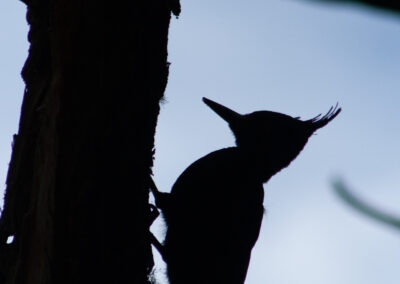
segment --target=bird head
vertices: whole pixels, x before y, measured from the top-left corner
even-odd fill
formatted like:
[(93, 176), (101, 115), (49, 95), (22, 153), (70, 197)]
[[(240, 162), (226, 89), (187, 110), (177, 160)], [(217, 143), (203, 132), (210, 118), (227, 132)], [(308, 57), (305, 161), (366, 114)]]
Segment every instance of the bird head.
[(263, 161), (274, 164), (279, 170), (287, 166), (301, 152), (311, 135), (318, 129), (326, 125), (340, 113), (341, 109), (337, 105), (333, 107), (323, 116), (319, 115), (309, 120), (301, 120), (297, 117), (293, 117), (281, 113), (269, 111), (258, 111), (251, 113), (242, 115), (230, 109), (207, 98), (203, 98), (204, 103), (208, 105), (211, 109), (227, 122), (235, 137), (237, 147), (243, 150)]

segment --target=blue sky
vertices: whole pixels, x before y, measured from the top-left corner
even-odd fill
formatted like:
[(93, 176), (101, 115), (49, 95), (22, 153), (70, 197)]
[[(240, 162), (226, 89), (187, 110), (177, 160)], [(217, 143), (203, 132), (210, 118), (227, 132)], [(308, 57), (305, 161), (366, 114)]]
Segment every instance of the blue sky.
[[(400, 277), (398, 266), (400, 262), (400, 232), (373, 222), (353, 211), (337, 199), (330, 186), (330, 180), (336, 176), (342, 176), (357, 194), (376, 205), (400, 216), (400, 146), (400, 112), (400, 17), (353, 6), (318, 5), (313, 1), (292, 0), (212, 1), (182, 1), (183, 12), (178, 20), (172, 19), (170, 31), (169, 60), (172, 64), (165, 102), (162, 106), (156, 137), (155, 180), (161, 190), (168, 191), (179, 174), (191, 163), (207, 153), (233, 144), (233, 138), (226, 124), (202, 103), (201, 98), (205, 96), (243, 113), (265, 109), (308, 118), (327, 111), (331, 105), (338, 103), (344, 110), (335, 120), (312, 137), (304, 150), (290, 167), (280, 172), (264, 186), (266, 193), (265, 203), (266, 211), (259, 240), (254, 249), (246, 284), (270, 283), (275, 284), (370, 284), (374, 283), (397, 284)], [(10, 153), (11, 136), (17, 129), (23, 86), (19, 73), (27, 54), (25, 8), (21, 2), (8, 0), (0, 2), (0, 182), (4, 184)], [(162, 239), (162, 224), (153, 228)], [(158, 275), (162, 276), (163, 266), (159, 264)]]

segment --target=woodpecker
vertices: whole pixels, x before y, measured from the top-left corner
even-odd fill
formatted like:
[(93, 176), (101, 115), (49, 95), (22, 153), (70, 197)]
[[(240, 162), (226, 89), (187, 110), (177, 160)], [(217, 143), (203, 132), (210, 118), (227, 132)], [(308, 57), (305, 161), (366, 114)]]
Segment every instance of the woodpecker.
[(264, 193), (263, 184), (279, 171), (289, 165), (301, 151), (312, 134), (335, 118), (342, 110), (336, 106), (331, 108), (325, 116), (320, 115), (305, 121), (283, 114), (270, 111), (258, 111), (243, 115), (204, 97), (203, 102), (228, 123), (236, 140), (236, 146), (217, 150), (199, 159), (192, 164), (179, 176), (170, 193), (159, 192), (153, 182), (150, 186), (155, 198), (156, 206), (162, 211), (167, 227), (166, 236), (161, 252), (167, 264), (169, 284), (244, 284), (252, 250), (258, 238), (264, 211), (263, 205)]

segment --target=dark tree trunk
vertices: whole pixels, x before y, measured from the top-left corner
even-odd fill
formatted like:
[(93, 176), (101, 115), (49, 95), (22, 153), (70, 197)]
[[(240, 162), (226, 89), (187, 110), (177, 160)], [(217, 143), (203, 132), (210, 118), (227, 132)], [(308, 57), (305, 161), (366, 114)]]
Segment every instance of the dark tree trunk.
[[(0, 222), (0, 269), (3, 283), (33, 284), (66, 283), (148, 283), (147, 276), (154, 265), (148, 235), (148, 180), (151, 172), (155, 129), (159, 110), (159, 103), (166, 86), (168, 74), (167, 51), (167, 38), (171, 9), (166, 0), (126, 1), (113, 2), (98, 0), (77, 1), (65, 0), (27, 0), (28, 12), (30, 52), (22, 73), (26, 86), (22, 108), (19, 132), (15, 139), (7, 181), (4, 210)], [(15, 236), (13, 244), (4, 245), (9, 235)]]

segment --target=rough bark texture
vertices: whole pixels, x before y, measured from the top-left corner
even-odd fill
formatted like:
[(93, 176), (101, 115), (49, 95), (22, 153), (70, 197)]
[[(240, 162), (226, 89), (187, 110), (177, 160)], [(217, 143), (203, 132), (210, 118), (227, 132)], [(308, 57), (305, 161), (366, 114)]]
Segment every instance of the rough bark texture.
[[(0, 283), (36, 284), (61, 283), (148, 283), (147, 276), (153, 265), (148, 233), (148, 195), (147, 182), (151, 171), (155, 129), (159, 108), (159, 103), (166, 86), (168, 74), (167, 51), (167, 38), (171, 8), (166, 0), (126, 1), (112, 2), (100, 0), (27, 0), (27, 20), (30, 25), (29, 40), (31, 44), (28, 58), (22, 72), (26, 85), (21, 115), (19, 132), (15, 139), (7, 181), (4, 210), (0, 222)], [(13, 244), (4, 245), (9, 235), (15, 236)]]

